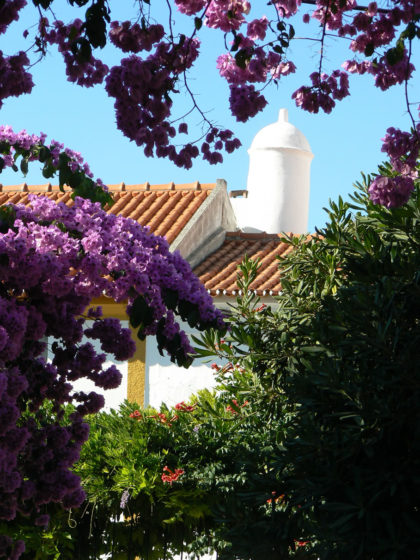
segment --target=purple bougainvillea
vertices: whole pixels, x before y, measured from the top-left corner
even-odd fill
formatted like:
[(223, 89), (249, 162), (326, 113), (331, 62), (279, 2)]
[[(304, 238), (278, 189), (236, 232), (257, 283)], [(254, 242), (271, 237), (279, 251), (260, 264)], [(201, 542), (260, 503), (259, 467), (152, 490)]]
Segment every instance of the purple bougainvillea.
[[(102, 318), (100, 309), (87, 310), (92, 299), (104, 294), (117, 302), (126, 302), (132, 325), (139, 329), (138, 336), (157, 334), (160, 351), (166, 350), (174, 361), (187, 365), (191, 348), (176, 319), (177, 314), (199, 327), (222, 325), (223, 321), (204, 288), (178, 253), (172, 254), (165, 239), (154, 235), (134, 221), (106, 213), (98, 204), (77, 197), (72, 207), (55, 203), (47, 198), (31, 196), (29, 207), (19, 205), (1, 210), (0, 237), (0, 521), (13, 520), (17, 514), (32, 515), (36, 525), (45, 525), (48, 521), (41, 509), (42, 505), (52, 502), (62, 503), (66, 508), (78, 507), (85, 498), (78, 479), (70, 470), (79, 456), (81, 446), (88, 436), (88, 427), (83, 421), (84, 415), (98, 411), (104, 404), (104, 398), (94, 392), (72, 392), (72, 383), (81, 378), (91, 379), (98, 387), (113, 388), (119, 385), (122, 377), (114, 365), (105, 369), (105, 354), (96, 352), (90, 341), (82, 342), (82, 337), (98, 340), (103, 351), (114, 355), (117, 360), (127, 360), (134, 352), (135, 346), (129, 329), (123, 328), (117, 319)], [(3, 536), (0, 540), (0, 557), (19, 557), (23, 547)], [(64, 426), (62, 406), (68, 403), (75, 404), (75, 411)], [(51, 344), (52, 361), (48, 364), (44, 358), (47, 339), (55, 341)], [(40, 406), (46, 401), (52, 402), (51, 414), (47, 419)]]
[[(232, 131), (215, 125), (201, 108), (194, 88), (189, 85), (189, 72), (198, 63), (202, 49), (200, 31), (203, 26), (223, 34), (225, 47), (216, 62), (220, 75), (229, 83), (229, 110), (237, 121), (245, 122), (264, 109), (267, 103), (264, 90), (271, 81), (276, 84), (298, 68), (290, 47), (295, 37), (294, 16), (301, 17), (304, 23), (316, 22), (322, 31), (314, 39), (319, 42), (319, 56), (308, 83), (302, 83), (292, 96), (298, 106), (307, 111), (331, 113), (337, 102), (350, 95), (349, 74), (371, 75), (375, 87), (384, 91), (397, 84), (408, 84), (414, 75), (415, 46), (419, 7), (418, 0), (395, 1), (379, 7), (376, 1), (362, 6), (351, 0), (336, 2), (321, 0), (306, 3), (301, 0), (275, 0), (265, 3), (249, 0), (174, 0), (165, 3), (168, 10), (167, 20), (154, 12), (154, 2), (139, 0), (137, 17), (123, 21), (111, 19), (112, 2), (94, 2), (90, 8), (65, 22), (54, 16), (53, 0), (37, 2), (38, 21), (24, 32), (24, 48), (12, 55), (0, 54), (0, 107), (7, 98), (32, 92), (33, 84), (31, 71), (34, 61), (30, 55), (42, 56), (55, 47), (63, 57), (68, 80), (85, 88), (102, 84), (114, 103), (117, 127), (149, 157), (166, 157), (179, 167), (191, 168), (194, 159), (201, 157), (213, 165), (223, 161), (223, 151), (230, 153), (242, 145)], [(402, 166), (413, 171), (419, 151), (418, 122), (411, 111), (414, 105), (409, 99), (407, 86), (404, 102), (411, 119), (412, 131), (387, 133), (383, 150), (403, 157), (391, 157), (396, 172)], [(6, 32), (27, 4), (26, 0), (7, 0), (0, 3), (0, 34)], [(327, 38), (333, 36), (345, 39), (351, 57), (330, 68), (330, 58), (327, 54)], [(205, 128), (195, 137), (178, 137), (189, 134), (184, 126), (177, 125), (192, 113), (199, 116)], [(119, 61), (112, 67), (96, 56), (108, 42), (120, 53)], [(175, 100), (178, 95), (186, 95), (191, 101), (191, 109), (183, 115), (177, 115)], [(186, 25), (178, 33), (173, 15), (175, 8), (184, 15), (184, 23), (190, 18), (191, 28)], [(87, 3), (74, 2), (78, 7)]]
[(378, 176), (371, 184), (369, 188), (369, 196), (373, 203), (385, 206), (388, 208), (393, 208), (401, 206), (408, 201), (414, 189), (414, 183), (411, 177), (398, 176), (394, 177)]

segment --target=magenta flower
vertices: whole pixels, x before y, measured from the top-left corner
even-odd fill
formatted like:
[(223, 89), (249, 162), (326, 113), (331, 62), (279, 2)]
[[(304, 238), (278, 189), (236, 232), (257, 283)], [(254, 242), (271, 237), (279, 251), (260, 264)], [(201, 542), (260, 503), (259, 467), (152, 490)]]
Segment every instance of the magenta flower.
[(368, 190), (370, 198), (374, 204), (380, 204), (388, 208), (393, 208), (401, 206), (409, 200), (410, 196), (414, 189), (414, 183), (412, 178), (403, 176), (391, 177), (378, 176), (371, 184)]

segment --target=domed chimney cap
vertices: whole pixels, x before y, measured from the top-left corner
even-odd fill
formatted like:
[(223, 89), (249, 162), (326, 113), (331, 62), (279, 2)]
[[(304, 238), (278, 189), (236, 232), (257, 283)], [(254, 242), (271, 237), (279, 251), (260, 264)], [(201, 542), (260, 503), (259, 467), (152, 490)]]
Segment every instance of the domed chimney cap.
[(272, 148), (285, 148), (303, 151), (312, 154), (309, 143), (305, 136), (294, 126), (288, 122), (288, 113), (287, 109), (283, 108), (279, 110), (279, 118), (277, 122), (269, 125), (260, 130), (256, 135), (250, 147), (250, 151)]

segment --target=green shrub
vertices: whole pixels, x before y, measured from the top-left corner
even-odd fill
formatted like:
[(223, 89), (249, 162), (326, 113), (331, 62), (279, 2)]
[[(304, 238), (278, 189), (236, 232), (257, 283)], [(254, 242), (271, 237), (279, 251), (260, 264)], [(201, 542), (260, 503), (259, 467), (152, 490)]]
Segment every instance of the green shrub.
[[(95, 559), (108, 552), (114, 559), (167, 559), (182, 551), (199, 554), (216, 550), (220, 559), (279, 560), (293, 557), (309, 560), (404, 560), (417, 558), (420, 544), (419, 494), (420, 464), (419, 392), (420, 318), (420, 199), (418, 191), (403, 208), (390, 210), (371, 204), (366, 195), (369, 176), (348, 203), (331, 204), (328, 224), (312, 238), (284, 239), (295, 248), (281, 263), (283, 292), (275, 309), (261, 306), (257, 297), (248, 292), (258, 265), (247, 260), (241, 267), (241, 287), (243, 295), (232, 309), (228, 333), (208, 331), (197, 346), (201, 356), (219, 355), (225, 365), (218, 372), (219, 386), (217, 396), (204, 390), (183, 410), (140, 411), (132, 418), (136, 405), (125, 404), (119, 411), (91, 417), (91, 435), (77, 468), (88, 496), (85, 507), (67, 517), (57, 509), (47, 533), (24, 535), (40, 558)], [(62, 542), (55, 551), (49, 535), (59, 533)]]

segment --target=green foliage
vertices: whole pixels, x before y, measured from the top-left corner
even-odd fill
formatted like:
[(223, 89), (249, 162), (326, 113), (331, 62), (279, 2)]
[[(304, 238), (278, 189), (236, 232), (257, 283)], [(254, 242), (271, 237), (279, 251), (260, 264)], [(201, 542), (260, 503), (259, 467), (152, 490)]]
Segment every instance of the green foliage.
[[(63, 151), (56, 162), (50, 149), (42, 143), (31, 145), (30, 149), (24, 148), (17, 144), (10, 145), (6, 140), (0, 143), (0, 153), (5, 155), (13, 153), (14, 163), (12, 167), (13, 171), (18, 171), (17, 162), (19, 162), (20, 170), (24, 176), (27, 174), (29, 161), (37, 160), (43, 164), (42, 171), (43, 176), (48, 180), (58, 174), (59, 187), (64, 192), (64, 185), (68, 185), (72, 190), (72, 198), (78, 196), (89, 199), (94, 202), (99, 202), (103, 206), (113, 204), (113, 200), (110, 194), (88, 176), (85, 172), (81, 170), (72, 171), (70, 164), (72, 159)], [(4, 166), (4, 160), (0, 155), (0, 174)]]
[[(238, 349), (248, 347), (245, 359), (236, 352), (240, 362), (256, 375), (264, 390), (258, 397), (272, 422), (289, 417), (281, 449), (270, 466), (283, 476), (282, 490), (291, 506), (300, 507), (299, 527), (318, 558), (336, 560), (413, 558), (420, 543), (419, 477), (420, 467), (419, 421), (420, 273), (420, 204), (418, 190), (406, 206), (391, 210), (371, 204), (366, 195), (370, 177), (364, 177), (350, 203), (330, 203), (329, 224), (308, 241), (285, 239), (295, 248), (283, 261), (282, 295), (275, 312), (268, 310), (256, 314), (251, 305), (235, 314), (229, 343)], [(238, 530), (231, 547), (241, 557), (244, 540)], [(267, 548), (276, 536), (272, 534), (267, 537)], [(213, 340), (212, 347), (216, 352), (217, 341)]]
[[(263, 416), (241, 397), (228, 390), (216, 398), (213, 393), (204, 390), (189, 404), (181, 404), (178, 410), (162, 407), (160, 412), (150, 409), (135, 411), (135, 405), (126, 403), (118, 412), (102, 413), (90, 419), (91, 432), (75, 471), (81, 476), (88, 499), (83, 507), (67, 516), (57, 510), (52, 510), (52, 522), (47, 532), (24, 533), (30, 554), (41, 549), (39, 559), (98, 559), (101, 554), (112, 553), (113, 558), (133, 559), (137, 557), (152, 559), (169, 558), (184, 551), (201, 554), (214, 550), (222, 551), (231, 545), (225, 538), (224, 519), (235, 511), (237, 525), (244, 524), (256, 536), (263, 525), (260, 521), (273, 519), (273, 513), (267, 503), (275, 483), (275, 473), (267, 471), (268, 460), (277, 444), (281, 426), (267, 427)], [(59, 545), (59, 554), (49, 546), (49, 535), (59, 530), (61, 524), (61, 539), (69, 539), (72, 549)], [(171, 482), (165, 482), (161, 477), (167, 473), (166, 466), (172, 473), (179, 469), (185, 471)], [(253, 479), (257, 473), (266, 477), (266, 485), (254, 484)]]
[[(170, 558), (183, 551), (198, 554), (215, 550), (221, 559), (263, 560), (297, 558), (309, 560), (400, 560), (416, 557), (420, 542), (419, 496), (420, 468), (419, 378), (420, 318), (420, 198), (418, 190), (406, 206), (391, 210), (371, 204), (366, 194), (371, 177), (365, 177), (350, 202), (330, 203), (328, 224), (314, 236), (283, 239), (293, 248), (282, 261), (282, 293), (275, 308), (265, 307), (250, 289), (259, 264), (246, 260), (239, 269), (239, 287), (242, 294), (231, 309), (228, 332), (208, 331), (196, 341), (198, 356), (219, 356), (218, 395), (203, 391), (185, 408), (136, 411), (134, 405), (125, 404), (119, 411), (91, 417), (91, 435), (77, 467), (88, 496), (84, 509), (71, 513), (71, 524), (58, 510), (40, 545), (38, 535), (29, 540), (41, 559), (92, 559), (111, 552), (113, 558)], [(58, 556), (48, 539), (62, 525)], [(161, 477), (178, 469), (185, 471), (170, 484)]]
[(0, 530), (2, 535), (8, 535), (16, 539), (21, 539), (25, 540), (26, 550), (21, 557), (22, 560), (55, 560), (74, 557), (75, 541), (70, 532), (70, 528), (72, 524), (71, 515), (59, 505), (55, 504), (48, 506), (48, 512), (51, 520), (47, 529), (43, 529), (36, 526), (33, 519), (20, 514), (12, 521), (0, 523)]
[[(260, 432), (254, 430), (252, 440), (249, 436), (249, 423), (258, 426), (257, 418), (246, 406), (232, 412), (226, 405), (231, 402), (229, 395), (219, 399), (205, 390), (198, 397), (191, 412), (162, 409), (160, 413), (150, 409), (140, 412), (138, 418), (129, 418), (134, 409), (132, 405), (123, 406), (120, 411), (100, 415), (92, 419), (90, 439), (84, 449), (77, 471), (82, 477), (89, 499), (88, 509), (74, 517), (78, 524), (77, 542), (84, 541), (81, 549), (85, 555), (88, 549), (92, 559), (99, 554), (112, 550), (115, 557), (130, 558), (157, 558), (170, 557), (183, 551), (202, 553), (224, 546), (217, 531), (226, 510), (237, 510), (238, 519), (250, 517), (239, 506), (237, 494), (242, 488), (247, 487), (253, 470), (258, 467), (263, 473), (268, 451), (272, 451), (277, 430), (273, 431), (271, 440), (263, 436), (266, 432), (260, 424)], [(255, 493), (247, 511), (264, 509), (268, 497), (264, 488)], [(163, 482), (164, 467), (168, 467), (172, 472), (179, 468), (185, 471), (173, 484)], [(122, 495), (128, 491), (129, 496), (123, 519), (121, 505)], [(260, 455), (263, 446), (267, 451)]]

